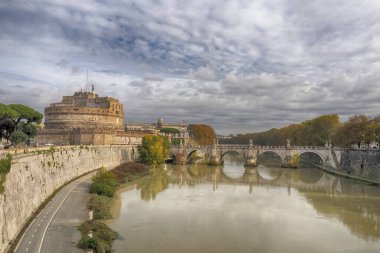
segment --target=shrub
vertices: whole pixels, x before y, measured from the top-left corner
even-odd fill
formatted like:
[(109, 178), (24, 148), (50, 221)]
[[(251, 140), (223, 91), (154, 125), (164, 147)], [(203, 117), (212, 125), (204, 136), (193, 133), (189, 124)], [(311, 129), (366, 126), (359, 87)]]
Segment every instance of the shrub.
[(82, 239), (86, 238), (86, 234), (92, 233), (93, 237), (97, 242), (96, 249), (95, 247), (95, 252), (112, 252), (112, 243), (118, 236), (118, 234), (102, 222), (94, 220), (90, 221), (87, 221), (82, 224), (79, 228), (81, 232), (83, 237)]
[(84, 249), (96, 249), (98, 246), (98, 241), (96, 239), (86, 236), (82, 238), (81, 239), (78, 244), (78, 247)]
[(93, 196), (90, 200), (88, 204), (88, 208), (94, 212), (94, 219), (108, 219), (112, 218), (112, 216), (110, 212), (110, 205), (111, 199), (105, 196)]
[(113, 196), (116, 190), (116, 187), (112, 187), (114, 186), (108, 184), (104, 182), (93, 182), (90, 188), (90, 193), (94, 193), (98, 195), (102, 195), (110, 197), (114, 197)]
[(117, 188), (118, 183), (117, 182), (116, 177), (113, 172), (108, 171), (103, 168), (101, 168), (92, 179), (93, 182), (90, 188), (90, 193), (95, 193), (99, 195), (104, 195), (109, 197), (113, 196)]
[(7, 154), (5, 159), (1, 159), (0, 162), (0, 174), (7, 174), (10, 170), (11, 166), (12, 156), (9, 154)]

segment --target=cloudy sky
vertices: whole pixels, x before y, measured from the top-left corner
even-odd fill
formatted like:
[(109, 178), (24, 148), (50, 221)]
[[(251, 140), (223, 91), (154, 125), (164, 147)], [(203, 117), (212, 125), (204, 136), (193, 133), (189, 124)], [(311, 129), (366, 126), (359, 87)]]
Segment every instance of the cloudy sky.
[(157, 0), (153, 1), (103, 0), (1, 0), (0, 5), (0, 103), (23, 103), (42, 111), (49, 103), (59, 101), (62, 95), (69, 95), (82, 88), (89, 89), (86, 85), (86, 70), (99, 95), (119, 98), (125, 107), (126, 121), (154, 122), (160, 116), (167, 121), (178, 122), (183, 120), (211, 124), (220, 134), (254, 132), (281, 126), (311, 118), (320, 114), (337, 113), (343, 120), (356, 113), (379, 115), (380, 90), (380, 0), (332, 0), (328, 1), (282, 0)]

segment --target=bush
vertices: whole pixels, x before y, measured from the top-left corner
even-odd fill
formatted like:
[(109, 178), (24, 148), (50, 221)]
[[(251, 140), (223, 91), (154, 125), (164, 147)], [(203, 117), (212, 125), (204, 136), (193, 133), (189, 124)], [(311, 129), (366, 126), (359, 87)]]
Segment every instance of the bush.
[[(80, 232), (81, 230), (82, 235), (88, 235), (86, 234), (92, 233), (93, 237), (97, 242), (96, 249), (95, 247), (95, 252), (112, 252), (112, 243), (118, 236), (119, 235), (105, 224), (99, 221), (93, 220), (91, 221), (87, 221), (82, 224), (79, 228)], [(82, 240), (86, 238), (86, 236), (83, 236)]]
[(95, 239), (88, 236), (82, 237), (78, 244), (78, 247), (84, 249), (96, 249), (98, 246), (98, 241)]
[(95, 193), (99, 195), (104, 195), (109, 197), (113, 197), (113, 196), (116, 191), (118, 185), (115, 174), (112, 172), (108, 171), (103, 168), (101, 168), (92, 179), (93, 182), (90, 188), (90, 193)]
[(4, 174), (4, 175), (8, 173), (10, 170), (11, 166), (12, 156), (9, 154), (7, 154), (5, 159), (1, 159), (0, 162), (0, 174)]
[(94, 212), (94, 219), (108, 219), (112, 218), (112, 216), (110, 210), (111, 199), (109, 197), (103, 196), (93, 196), (90, 200), (88, 204), (88, 208)]
[(113, 197), (115, 192), (116, 192), (116, 187), (112, 187), (114, 186), (108, 184), (104, 182), (93, 182), (90, 188), (90, 193), (94, 193), (98, 195), (103, 195), (109, 197)]

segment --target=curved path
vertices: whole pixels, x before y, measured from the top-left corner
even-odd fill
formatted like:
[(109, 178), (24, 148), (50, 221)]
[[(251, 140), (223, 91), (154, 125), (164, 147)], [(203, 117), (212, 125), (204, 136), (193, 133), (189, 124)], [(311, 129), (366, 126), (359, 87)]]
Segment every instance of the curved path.
[(21, 253), (30, 252), (34, 253), (51, 252), (61, 253), (68, 252), (73, 252), (84, 253), (81, 249), (77, 248), (76, 245), (81, 236), (78, 227), (83, 221), (89, 218), (88, 211), (86, 207), (90, 194), (88, 194), (91, 181), (92, 173), (90, 173), (69, 183), (59, 191), (40, 213), (36, 216), (22, 236), (15, 250), (16, 253)]

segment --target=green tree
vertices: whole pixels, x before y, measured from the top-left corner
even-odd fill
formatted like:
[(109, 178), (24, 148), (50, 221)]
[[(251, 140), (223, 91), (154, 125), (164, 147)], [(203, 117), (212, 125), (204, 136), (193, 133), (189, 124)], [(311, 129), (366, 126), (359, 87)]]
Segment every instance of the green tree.
[(190, 138), (198, 144), (201, 145), (212, 145), (214, 141), (215, 138), (216, 140), (216, 135), (214, 130), (211, 126), (203, 124), (191, 124), (188, 126), (188, 130)]
[(20, 116), (18, 112), (12, 109), (8, 106), (0, 103), (0, 119), (11, 118), (11, 119), (16, 118), (18, 118)]
[(14, 122), (16, 126), (23, 120), (25, 121), (25, 124), (29, 124), (33, 122), (33, 123), (40, 124), (42, 120), (43, 116), (41, 113), (27, 106), (20, 104), (9, 104), (8, 107), (19, 114), (19, 116), (15, 118), (11, 118)]
[(161, 130), (160, 128), (160, 132), (165, 133), (174, 133), (172, 134), (180, 133), (180, 130), (175, 128), (162, 128)]
[(367, 128), (364, 135), (365, 135), (365, 139), (367, 142), (376, 141), (380, 141), (380, 122), (373, 121)]
[(21, 124), (20, 128), (19, 128), (22, 132), (26, 134), (28, 138), (32, 138), (37, 135), (37, 126), (34, 124), (26, 124), (21, 122), (20, 124)]
[(304, 138), (305, 145), (315, 145), (320, 146), (325, 144), (326, 140), (331, 140), (335, 132), (339, 125), (339, 116), (336, 114), (332, 114), (330, 115), (323, 115), (308, 121), (303, 122), (302, 125), (304, 125), (304, 135), (303, 140)]
[(244, 134), (245, 135), (239, 134), (230, 138), (231, 139), (222, 140), (223, 143), (248, 144), (251, 138), (256, 145), (286, 145), (287, 138), (291, 140), (291, 145), (315, 145), (319, 146), (325, 144), (326, 140), (331, 140), (334, 136), (340, 124), (338, 115), (334, 114), (324, 115), (297, 124), (293, 124), (282, 128), (273, 128), (264, 132)]
[(14, 124), (12, 120), (8, 118), (5, 118), (1, 119), (0, 117), (0, 137), (9, 140), (10, 135), (11, 135), (15, 128)]
[[(24, 105), (18, 104), (14, 104), (8, 105), (0, 104), (0, 136), (5, 138), (5, 139), (9, 140), (12, 134), (12, 133), (16, 132), (20, 130), (22, 132), (26, 135), (32, 137), (36, 134), (36, 129), (35, 125), (31, 126), (33, 124), (40, 124), (42, 120), (43, 115), (34, 109)], [(13, 139), (17, 141), (23, 136), (19, 133), (14, 135)]]
[(340, 125), (334, 138), (334, 143), (338, 144), (339, 145), (348, 147), (349, 146), (355, 143), (359, 145), (360, 145), (361, 141), (366, 141), (366, 137), (368, 140), (368, 129), (367, 129), (370, 125), (370, 121), (368, 117), (364, 115), (356, 115), (351, 117), (350, 117), (348, 121)]
[(150, 165), (156, 166), (164, 163), (169, 154), (169, 150), (170, 144), (168, 140), (164, 137), (162, 136), (158, 136), (148, 135), (143, 137), (142, 142), (142, 143), (138, 148), (141, 160), (146, 163)]
[(24, 143), (26, 141), (27, 137), (27, 135), (23, 132), (19, 130), (18, 131), (12, 132), (9, 138), (9, 139), (14, 145), (18, 145)]

